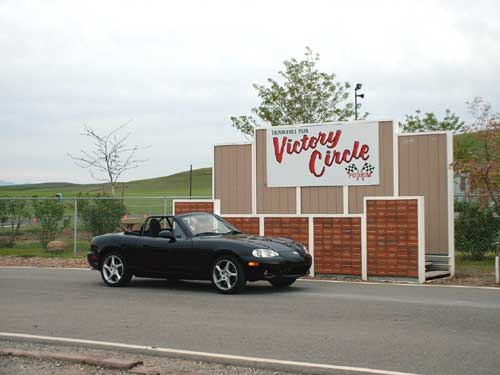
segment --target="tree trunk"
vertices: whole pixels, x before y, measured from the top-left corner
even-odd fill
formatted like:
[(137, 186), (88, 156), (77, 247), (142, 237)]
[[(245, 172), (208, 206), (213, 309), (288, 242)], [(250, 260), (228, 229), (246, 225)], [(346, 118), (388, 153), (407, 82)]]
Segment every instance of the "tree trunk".
[(19, 220), (15, 226), (13, 222), (11, 225), (11, 231), (8, 242), (7, 247), (10, 248), (14, 247), (15, 243), (15, 240), (19, 232), (20, 226), (21, 224)]

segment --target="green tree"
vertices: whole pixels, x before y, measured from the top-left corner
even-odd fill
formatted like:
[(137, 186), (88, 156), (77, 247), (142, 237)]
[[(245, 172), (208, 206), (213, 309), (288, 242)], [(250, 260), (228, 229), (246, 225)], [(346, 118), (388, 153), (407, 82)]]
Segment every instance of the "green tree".
[[(268, 86), (257, 84), (253, 85), (261, 101), (260, 105), (251, 110), (254, 116), (231, 116), (232, 126), (248, 135), (253, 134), (255, 126), (260, 122), (274, 126), (281, 125), (288, 125), (300, 123), (316, 123), (332, 121), (345, 121), (353, 118), (355, 110), (354, 103), (349, 101), (351, 84), (347, 82), (336, 82), (336, 74), (319, 72), (316, 65), (320, 59), (319, 54), (313, 52), (310, 48), (306, 46), (305, 58), (300, 61), (293, 58), (284, 62), (285, 70), (277, 72), (282, 79), (281, 83), (272, 78), (268, 79)], [(366, 118), (367, 113), (360, 113), (358, 117), (362, 119)], [(358, 103), (358, 110), (362, 105)]]
[(124, 203), (123, 199), (109, 199), (109, 196), (105, 195), (97, 195), (94, 199), (79, 200), (79, 215), (82, 220), (84, 228), (93, 236), (114, 232), (119, 226), (120, 221), (123, 216), (127, 214), (127, 209)]
[(34, 214), (37, 219), (39, 227), (38, 234), (40, 242), (43, 248), (46, 249), (49, 242), (53, 241), (62, 230), (63, 226), (62, 220), (64, 215), (64, 204), (58, 201), (51, 199), (34, 199), (33, 204)]
[(421, 110), (416, 110), (414, 115), (405, 115), (405, 120), (401, 127), (403, 132), (410, 132), (408, 133), (416, 132), (439, 131), (451, 131), (455, 133), (460, 132), (464, 127), (464, 122), (460, 120), (459, 116), (447, 109), (446, 108), (444, 117), (441, 120), (432, 112), (422, 115)]
[(481, 204), (485, 206), (490, 205), (499, 216), (500, 214), (500, 113), (494, 111), (491, 105), (480, 97), (476, 97), (472, 101), (467, 102), (469, 110), (473, 117), (472, 123), (465, 127), (465, 132), (460, 137), (460, 141), (455, 143), (455, 156), (454, 169), (456, 173), (466, 177), (469, 183), (471, 192), (475, 193), (488, 198)]
[(0, 200), (0, 223), (3, 225), (7, 225), (8, 229), (8, 237), (7, 242), (3, 245), (10, 248), (15, 246), (16, 239), (20, 232), (21, 226), (24, 221), (29, 219), (31, 215), (29, 204), (26, 200), (16, 199), (9, 199), (5, 200)]

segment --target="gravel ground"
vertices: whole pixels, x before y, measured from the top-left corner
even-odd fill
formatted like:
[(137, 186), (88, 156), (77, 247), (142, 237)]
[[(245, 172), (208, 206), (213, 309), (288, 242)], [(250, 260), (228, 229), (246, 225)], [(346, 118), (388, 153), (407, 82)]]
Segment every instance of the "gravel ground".
[[(182, 375), (275, 375), (279, 374), (286, 375), (292, 375), (292, 373), (226, 365), (196, 361), (192, 361), (154, 356), (127, 353), (118, 351), (102, 350), (79, 347), (25, 342), (0, 339), (0, 348), (13, 348), (25, 350), (72, 353), (111, 358), (124, 358), (142, 360), (145, 366), (161, 368), (161, 374)], [(13, 357), (0, 356), (0, 374), (32, 374), (47, 375), (56, 374), (61, 375), (86, 374), (115, 375), (132, 374), (129, 372), (106, 369), (98, 367), (54, 361), (50, 361)]]
[(63, 375), (75, 375), (80, 374), (85, 375), (89, 374), (110, 375), (120, 375), (125, 374), (130, 375), (130, 373), (121, 371), (115, 371), (84, 365), (76, 364), (72, 364), (56, 361), (45, 361), (25, 358), (13, 357), (0, 357), (0, 374), (5, 375), (17, 374), (30, 375), (50, 375), (54, 374)]

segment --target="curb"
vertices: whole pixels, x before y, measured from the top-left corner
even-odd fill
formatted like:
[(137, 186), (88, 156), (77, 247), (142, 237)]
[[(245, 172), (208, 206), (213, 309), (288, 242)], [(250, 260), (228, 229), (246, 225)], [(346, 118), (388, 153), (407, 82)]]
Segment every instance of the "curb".
[[(151, 346), (82, 339), (75, 339), (62, 337), (40, 336), (27, 334), (0, 332), (0, 340), (4, 339), (20, 341), (73, 346), (95, 348), (110, 348), (116, 351), (121, 351), (132, 355), (137, 354), (150, 355), (169, 358), (237, 366), (248, 368), (256, 368), (269, 370), (277, 372), (287, 372), (301, 374), (312, 374), (316, 375), (323, 374), (335, 374), (339, 373), (346, 374), (350, 373), (357, 374), (392, 375), (422, 375), (417, 373), (394, 370), (387, 370), (346, 365), (295, 361), (283, 359), (245, 356), (232, 354), (215, 353)], [(190, 375), (190, 373), (180, 372), (171, 375)], [(130, 372), (137, 371), (134, 367)], [(138, 371), (142, 367), (137, 367)]]
[(10, 356), (46, 360), (52, 360), (84, 364), (89, 365), (118, 370), (129, 370), (135, 367), (143, 364), (143, 362), (139, 360), (126, 360), (114, 358), (104, 358), (92, 357), (83, 355), (66, 353), (54, 353), (39, 351), (29, 351), (10, 348), (0, 348), (0, 356)]

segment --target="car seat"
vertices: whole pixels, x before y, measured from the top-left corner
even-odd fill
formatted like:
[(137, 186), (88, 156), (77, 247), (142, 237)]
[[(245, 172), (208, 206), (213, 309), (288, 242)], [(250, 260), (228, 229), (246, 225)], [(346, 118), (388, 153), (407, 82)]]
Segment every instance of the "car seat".
[(150, 220), (149, 235), (152, 237), (158, 237), (159, 234), (162, 229), (160, 224), (159, 221), (155, 218), (154, 218)]

